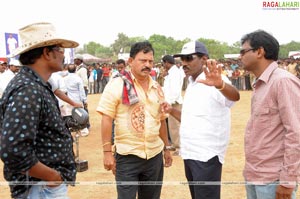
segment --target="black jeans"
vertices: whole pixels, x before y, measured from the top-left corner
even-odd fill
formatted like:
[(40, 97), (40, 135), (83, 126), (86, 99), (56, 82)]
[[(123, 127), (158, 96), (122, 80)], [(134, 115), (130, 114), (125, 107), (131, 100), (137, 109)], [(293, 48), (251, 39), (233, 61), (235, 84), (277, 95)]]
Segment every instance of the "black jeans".
[[(116, 154), (116, 175), (117, 187), (118, 199), (135, 199), (137, 194), (139, 199), (159, 199), (161, 192), (164, 168), (163, 165), (163, 158), (162, 153), (160, 153), (154, 157), (150, 159), (143, 159), (138, 157), (134, 155), (124, 155)], [(148, 185), (151, 184), (158, 183), (154, 185)], [(145, 183), (145, 186), (140, 184)]]
[(205, 162), (203, 162), (195, 160), (184, 160), (185, 171), (186, 177), (189, 183), (189, 187), (192, 198), (193, 199), (220, 199), (221, 183), (222, 164), (219, 161), (218, 156), (216, 156)]

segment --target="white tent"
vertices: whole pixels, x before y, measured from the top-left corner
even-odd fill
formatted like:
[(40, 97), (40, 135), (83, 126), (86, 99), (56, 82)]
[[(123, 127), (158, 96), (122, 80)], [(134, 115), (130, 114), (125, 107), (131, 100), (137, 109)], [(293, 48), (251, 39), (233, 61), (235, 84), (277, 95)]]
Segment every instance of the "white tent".
[(86, 53), (81, 55), (83, 56), (83, 59), (84, 62), (93, 63), (100, 63), (109, 62), (112, 60), (110, 59), (99, 58), (90, 54)]
[(300, 51), (290, 51), (288, 55), (288, 57), (291, 57), (289, 58), (293, 57), (295, 59), (300, 58)]
[(239, 54), (224, 54), (224, 58), (229, 58), (236, 59), (241, 55)]

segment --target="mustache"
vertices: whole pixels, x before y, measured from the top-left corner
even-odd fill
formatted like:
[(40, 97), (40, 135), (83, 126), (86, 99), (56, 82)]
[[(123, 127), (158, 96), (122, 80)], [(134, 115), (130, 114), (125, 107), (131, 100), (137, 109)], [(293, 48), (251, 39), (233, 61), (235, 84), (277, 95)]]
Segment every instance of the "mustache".
[(145, 67), (140, 71), (147, 71), (151, 72), (151, 68), (150, 68), (146, 66), (147, 67)]

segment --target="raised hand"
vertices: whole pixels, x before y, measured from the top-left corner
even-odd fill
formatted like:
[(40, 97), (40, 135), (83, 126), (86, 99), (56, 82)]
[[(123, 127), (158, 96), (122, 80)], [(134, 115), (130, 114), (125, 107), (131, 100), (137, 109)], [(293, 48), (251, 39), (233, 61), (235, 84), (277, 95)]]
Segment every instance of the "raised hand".
[(197, 80), (197, 82), (205, 84), (209, 86), (214, 86), (217, 88), (222, 88), (223, 82), (221, 74), (222, 74), (222, 69), (221, 65), (218, 65), (216, 60), (212, 59), (208, 59), (206, 65), (207, 66), (203, 66), (203, 71), (205, 74), (206, 78), (205, 80), (201, 79)]

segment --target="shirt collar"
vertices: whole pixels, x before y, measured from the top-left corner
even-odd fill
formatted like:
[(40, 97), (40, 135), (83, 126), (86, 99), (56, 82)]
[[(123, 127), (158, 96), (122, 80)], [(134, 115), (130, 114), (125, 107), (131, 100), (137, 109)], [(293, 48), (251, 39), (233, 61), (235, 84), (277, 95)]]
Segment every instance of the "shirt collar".
[(36, 81), (41, 82), (44, 86), (48, 86), (47, 82), (44, 81), (38, 73), (37, 73), (31, 68), (27, 66), (22, 66), (22, 69), (20, 70), (23, 70), (31, 74), (32, 74)]
[(206, 79), (205, 74), (204, 72), (201, 72), (196, 79), (196, 80), (194, 80), (193, 80), (192, 76), (189, 76), (189, 80), (188, 78), (189, 82), (189, 83), (193, 83), (198, 82), (196, 81), (200, 79), (206, 80), (204, 79)]
[(275, 61), (271, 63), (264, 71), (260, 76), (260, 77), (255, 80), (254, 85), (255, 85), (258, 80), (259, 82), (259, 80), (264, 82), (267, 83), (269, 81), (270, 77), (274, 70), (278, 68), (278, 66), (277, 61), (276, 63)]

